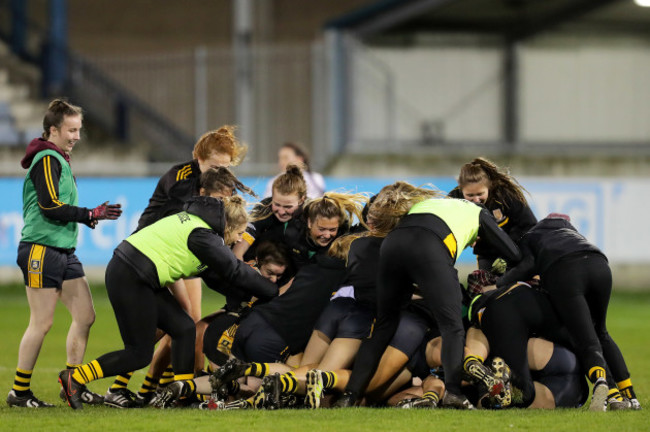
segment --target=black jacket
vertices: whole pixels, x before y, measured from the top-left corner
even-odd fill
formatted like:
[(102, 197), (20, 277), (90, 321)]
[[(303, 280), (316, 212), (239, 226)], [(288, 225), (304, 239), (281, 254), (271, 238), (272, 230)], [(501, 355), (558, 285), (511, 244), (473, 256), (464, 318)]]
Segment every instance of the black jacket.
[(265, 304), (255, 306), (254, 310), (261, 314), (283, 339), (289, 347), (291, 354), (303, 351), (310, 337), (315, 324), (321, 313), (329, 303), (331, 295), (344, 283), (346, 275), (345, 262), (327, 255), (317, 255), (314, 263), (303, 266), (297, 273), (291, 286), (284, 294), (273, 299)]
[(191, 197), (199, 194), (201, 174), (197, 160), (187, 162), (175, 165), (166, 173), (160, 178), (148, 205), (139, 219), (137, 230), (141, 229), (164, 217), (180, 212), (183, 208), (184, 203)]
[[(537, 219), (528, 205), (512, 198), (506, 197), (500, 200), (489, 198), (483, 206), (495, 219), (500, 228), (518, 245), (523, 235), (537, 223)], [(500, 257), (499, 252), (488, 242), (479, 239), (476, 243), (473, 249), (474, 254), (481, 258), (495, 259)], [(450, 192), (449, 196), (453, 198), (464, 198), (458, 186)]]
[(526, 281), (537, 275), (543, 276), (544, 272), (553, 264), (564, 256), (578, 252), (591, 252), (605, 255), (576, 230), (567, 220), (560, 218), (545, 218), (537, 224), (523, 236), (520, 242), (520, 250), (522, 254), (522, 261), (497, 280), (497, 286), (501, 288), (518, 281)]
[(377, 271), (379, 263), (380, 248), (384, 238), (382, 237), (367, 236), (358, 238), (351, 243), (348, 255), (347, 274), (347, 279), (346, 283), (354, 287), (355, 300), (361, 304), (375, 310), (376, 304)]
[[(232, 289), (243, 290), (247, 295), (251, 295), (261, 298), (269, 298), (277, 295), (278, 291), (277, 285), (264, 278), (259, 272), (236, 258), (229, 247), (224, 242), (222, 237), (225, 226), (225, 216), (222, 200), (215, 198), (201, 196), (190, 199), (185, 205), (186, 211), (199, 217), (207, 223), (211, 229), (203, 228), (195, 228), (188, 236), (187, 247), (207, 268), (198, 275), (204, 280), (208, 287), (227, 296)], [(155, 289), (160, 289), (165, 287), (160, 287), (155, 266), (151, 260), (128, 242), (123, 240), (114, 253), (130, 265)], [(156, 229), (155, 222), (147, 229)]]

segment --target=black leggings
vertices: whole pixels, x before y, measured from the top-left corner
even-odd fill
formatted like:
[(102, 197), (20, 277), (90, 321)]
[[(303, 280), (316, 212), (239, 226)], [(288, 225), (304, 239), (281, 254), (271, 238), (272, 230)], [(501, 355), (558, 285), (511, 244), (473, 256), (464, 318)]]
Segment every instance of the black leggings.
[(541, 336), (556, 343), (566, 343), (567, 337), (546, 295), (534, 289), (524, 285), (520, 285), (512, 289), (499, 294), (489, 300), (481, 319), (481, 328), (489, 342), (490, 348), (490, 355), (502, 357), (511, 369), (513, 385), (520, 389), (523, 395), (521, 407), (525, 407), (531, 404), (535, 397), (535, 390), (533, 380), (529, 368), (527, 353), (528, 339), (534, 335)]
[(616, 382), (624, 380), (630, 376), (620, 349), (608, 333), (606, 326), (606, 316), (612, 288), (612, 275), (607, 261), (602, 255), (595, 253), (581, 253), (565, 256), (552, 265), (542, 276), (543, 285), (549, 293), (552, 303), (571, 335), (575, 346), (575, 352), (583, 368), (587, 372), (593, 367), (598, 366), (607, 370), (607, 364)]
[(105, 377), (126, 373), (143, 368), (150, 363), (154, 352), (156, 329), (160, 328), (172, 337), (172, 364), (174, 373), (178, 375), (193, 374), (195, 337), (195, 325), (192, 319), (183, 309), (167, 289), (155, 289), (119, 257), (113, 256), (107, 267), (105, 279), (107, 292), (113, 308), (125, 349), (105, 354), (97, 359)]
[(379, 267), (377, 294), (377, 321), (371, 338), (364, 340), (359, 351), (347, 389), (356, 396), (360, 396), (367, 386), (385, 349), (391, 340), (398, 326), (401, 308), (409, 301), (414, 289), (413, 283), (417, 284), (423, 295), (427, 306), (434, 316), (443, 339), (442, 352), (442, 361), (445, 372), (446, 387), (452, 393), (461, 394), (460, 388), (464, 342), (465, 334), (462, 321), (461, 293), (456, 269), (449, 251), (437, 235), (425, 228), (411, 226), (395, 229), (387, 236), (382, 245)]

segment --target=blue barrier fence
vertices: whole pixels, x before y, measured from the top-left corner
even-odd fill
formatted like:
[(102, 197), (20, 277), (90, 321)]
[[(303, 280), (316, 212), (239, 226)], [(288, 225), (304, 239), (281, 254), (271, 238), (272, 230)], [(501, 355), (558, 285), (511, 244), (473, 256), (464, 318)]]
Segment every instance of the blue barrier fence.
[[(81, 206), (93, 207), (107, 200), (121, 203), (124, 210), (123, 216), (117, 221), (103, 221), (93, 230), (81, 225), (77, 254), (85, 265), (105, 265), (110, 259), (114, 247), (132, 232), (156, 185), (158, 178), (78, 178), (78, 186)], [(538, 218), (555, 211), (571, 214), (575, 226), (601, 248), (605, 246), (605, 202), (623, 193), (623, 187), (617, 190), (597, 181), (583, 181), (561, 182), (550, 179), (532, 179), (521, 182), (531, 194), (530, 204)], [(0, 178), (0, 187), (5, 198), (0, 202), (0, 266), (15, 266), (16, 252), (22, 226), (22, 178)], [(326, 178), (328, 190), (376, 193), (385, 185), (397, 179), (383, 178)], [(454, 178), (419, 177), (403, 179), (417, 185), (431, 183), (446, 193), (456, 185)], [(242, 181), (251, 187), (259, 194), (263, 193), (268, 177), (243, 177)], [(471, 251), (465, 251), (458, 261), (468, 263), (475, 261)], [(646, 256), (641, 259), (650, 261), (650, 257)]]

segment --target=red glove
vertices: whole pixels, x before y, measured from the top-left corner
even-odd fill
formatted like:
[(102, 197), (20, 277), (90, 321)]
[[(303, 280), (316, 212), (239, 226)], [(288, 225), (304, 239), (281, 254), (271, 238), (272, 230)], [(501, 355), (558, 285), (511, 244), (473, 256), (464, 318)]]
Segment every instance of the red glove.
[(90, 220), (102, 220), (106, 219), (113, 220), (118, 219), (122, 212), (121, 208), (121, 204), (109, 204), (107, 201), (102, 204), (98, 206), (90, 211)]

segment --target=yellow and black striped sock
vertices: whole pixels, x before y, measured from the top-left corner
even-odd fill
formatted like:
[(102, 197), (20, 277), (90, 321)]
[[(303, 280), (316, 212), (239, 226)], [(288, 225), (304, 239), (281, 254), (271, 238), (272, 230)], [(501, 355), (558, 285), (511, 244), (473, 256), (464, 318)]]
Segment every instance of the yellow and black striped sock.
[(109, 390), (114, 391), (127, 388), (129, 381), (133, 374), (133, 372), (129, 372), (128, 374), (123, 374), (116, 376), (116, 377), (113, 383), (110, 387)]
[(463, 368), (466, 372), (468, 363), (472, 361), (476, 361), (482, 364), (484, 361), (485, 360), (481, 357), (476, 355), (467, 355), (469, 356), (465, 357), (463, 364)]
[(16, 372), (12, 389), (17, 395), (23, 395), (30, 390), (31, 379), (33, 370), (24, 370), (16, 367)]
[(185, 399), (195, 393), (196, 389), (196, 384), (193, 378), (193, 374), (182, 374), (174, 376), (174, 381), (183, 381), (188, 386), (183, 386), (183, 390), (180, 396), (181, 399)]
[(588, 375), (589, 380), (593, 383), (594, 383), (600, 378), (605, 378), (605, 369), (602, 367), (598, 366), (594, 366), (589, 370)]
[(142, 395), (148, 394), (156, 391), (156, 390), (158, 386), (158, 378), (153, 377), (152, 375), (148, 373), (145, 378), (138, 393)]
[(297, 389), (298, 385), (295, 373), (291, 371), (284, 374), (280, 376), (280, 380), (282, 384), (282, 390), (281, 388), (282, 393), (295, 393)]
[(610, 388), (608, 393), (607, 400), (608, 402), (613, 400), (621, 402), (623, 401), (623, 398), (621, 394), (618, 389), (616, 389)]
[(262, 378), (268, 375), (269, 371), (269, 367), (268, 363), (250, 363), (249, 367), (244, 371), (244, 376), (253, 376), (257, 377)]
[(169, 365), (165, 370), (159, 380), (159, 386), (163, 387), (169, 384), (174, 381), (174, 374), (173, 369), (171, 365)]
[(437, 404), (439, 401), (439, 395), (434, 391), (427, 391), (429, 392), (425, 392), (422, 397), (425, 399), (428, 399)]
[(633, 388), (632, 382), (630, 378), (627, 379), (617, 383), (617, 386), (623, 396), (629, 399), (635, 399), (637, 398), (635, 392)]
[(337, 383), (338, 379), (338, 378), (335, 372), (329, 372), (321, 371), (321, 374), (323, 382), (323, 388), (326, 389), (330, 389), (335, 387)]
[(66, 369), (74, 369), (82, 365), (80, 364), (71, 364), (66, 362)]
[(87, 384), (87, 383), (104, 377), (103, 372), (97, 360), (90, 361), (91, 362), (81, 366), (77, 367), (72, 374), (72, 378), (80, 384)]

